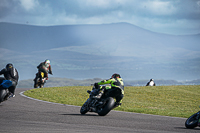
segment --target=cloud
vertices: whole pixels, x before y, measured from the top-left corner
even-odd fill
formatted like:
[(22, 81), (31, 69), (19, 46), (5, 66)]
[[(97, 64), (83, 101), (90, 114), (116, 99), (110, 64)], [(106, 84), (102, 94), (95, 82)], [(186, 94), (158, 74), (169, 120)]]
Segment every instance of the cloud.
[[(200, 0), (150, 0), (152, 1), (146, 0), (94, 0), (41, 0), (1, 0), (0, 7), (0, 22), (5, 22), (24, 23), (29, 22), (29, 24), (38, 25), (52, 25), (75, 24), (96, 24), (107, 23), (126, 22), (154, 31), (158, 31), (164, 33), (168, 31), (167, 33), (174, 33), (175, 30), (177, 34), (182, 33), (183, 29), (185, 29), (185, 34), (189, 33), (197, 33), (200, 28)], [(174, 30), (170, 32), (169, 29), (173, 29)], [(193, 24), (193, 26), (190, 25)]]
[(149, 14), (154, 14), (152, 15), (158, 16), (165, 15), (163, 16), (170, 15), (171, 15), (176, 12), (176, 9), (172, 3), (168, 1), (146, 1), (148, 2), (144, 2), (140, 5), (142, 5), (142, 7), (144, 7), (146, 11), (145, 12)]
[(21, 6), (28, 11), (29, 10), (34, 9), (38, 3), (38, 1), (36, 0), (20, 0)]
[(0, 5), (0, 18), (5, 18), (5, 17), (10, 15), (13, 11), (15, 9), (14, 6), (17, 5), (17, 2), (13, 0), (1, 0)]

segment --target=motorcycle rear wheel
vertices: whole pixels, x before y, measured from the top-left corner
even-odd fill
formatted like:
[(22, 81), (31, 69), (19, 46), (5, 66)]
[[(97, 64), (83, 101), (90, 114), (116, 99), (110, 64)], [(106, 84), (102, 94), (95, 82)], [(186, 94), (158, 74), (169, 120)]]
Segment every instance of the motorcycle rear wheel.
[(112, 97), (108, 97), (106, 100), (106, 102), (104, 106), (98, 111), (98, 115), (100, 116), (104, 116), (108, 114), (113, 108), (115, 103), (114, 99)]
[(185, 123), (185, 127), (188, 128), (193, 129), (193, 128), (197, 127), (199, 119), (197, 118), (198, 114), (196, 113), (194, 114), (187, 119)]

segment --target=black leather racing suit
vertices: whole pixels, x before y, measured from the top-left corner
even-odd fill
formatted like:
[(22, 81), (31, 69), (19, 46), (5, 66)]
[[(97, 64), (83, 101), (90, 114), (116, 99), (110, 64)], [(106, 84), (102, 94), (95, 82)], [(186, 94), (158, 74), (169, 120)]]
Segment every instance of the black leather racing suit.
[(8, 67), (10, 68), (5, 68), (0, 71), (0, 75), (2, 75), (3, 74), (5, 79), (8, 80), (12, 81), (12, 86), (11, 86), (7, 89), (12, 93), (14, 94), (16, 86), (17, 86), (19, 77), (17, 69), (13, 67)]

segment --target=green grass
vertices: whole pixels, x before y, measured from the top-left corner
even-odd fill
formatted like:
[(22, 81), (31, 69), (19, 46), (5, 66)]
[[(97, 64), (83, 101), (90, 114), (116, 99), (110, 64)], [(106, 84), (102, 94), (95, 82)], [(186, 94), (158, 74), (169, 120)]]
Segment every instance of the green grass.
[[(184, 117), (186, 118), (200, 110), (198, 107), (200, 104), (200, 85), (189, 85), (187, 86), (160, 86), (148, 87), (144, 86), (136, 87), (125, 87), (125, 94), (122, 102), (122, 106), (115, 109), (116, 110), (122, 111), (142, 113), (149, 114), (161, 115), (165, 116)], [(86, 101), (88, 97), (87, 90), (91, 90), (92, 86), (69, 86), (65, 87), (58, 87), (44, 88), (28, 90), (24, 94), (30, 97), (43, 100), (52, 102), (65, 104), (82, 106), (82, 104)]]

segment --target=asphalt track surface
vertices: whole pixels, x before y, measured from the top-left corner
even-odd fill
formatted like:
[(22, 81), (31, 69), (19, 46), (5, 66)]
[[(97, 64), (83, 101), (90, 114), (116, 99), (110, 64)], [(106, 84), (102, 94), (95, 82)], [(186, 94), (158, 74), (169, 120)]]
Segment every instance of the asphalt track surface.
[(20, 94), (24, 91), (29, 89), (21, 89), (17, 88), (16, 91), (16, 97), (8, 100), (0, 104), (0, 132), (5, 133), (115, 133), (113, 132), (120, 133), (200, 133), (200, 128), (190, 129), (186, 129), (184, 125), (186, 119), (182, 118), (169, 117), (152, 115), (148, 115), (136, 113), (132, 113), (116, 111), (111, 111), (108, 115), (104, 116), (99, 116), (95, 113), (90, 112), (85, 115), (80, 115), (80, 107), (76, 106), (71, 106), (59, 104), (50, 103), (27, 98)]

